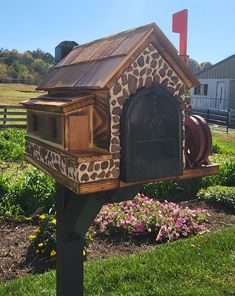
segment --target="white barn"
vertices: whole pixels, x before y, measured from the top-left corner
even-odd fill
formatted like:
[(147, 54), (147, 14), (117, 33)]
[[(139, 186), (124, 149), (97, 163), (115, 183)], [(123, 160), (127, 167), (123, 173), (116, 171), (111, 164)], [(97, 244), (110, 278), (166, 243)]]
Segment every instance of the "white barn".
[(212, 66), (208, 69), (200, 72), (196, 75), (202, 86), (195, 88), (191, 88), (191, 103), (193, 108), (203, 108), (221, 110), (230, 110), (233, 114), (235, 111), (235, 54), (227, 58)]

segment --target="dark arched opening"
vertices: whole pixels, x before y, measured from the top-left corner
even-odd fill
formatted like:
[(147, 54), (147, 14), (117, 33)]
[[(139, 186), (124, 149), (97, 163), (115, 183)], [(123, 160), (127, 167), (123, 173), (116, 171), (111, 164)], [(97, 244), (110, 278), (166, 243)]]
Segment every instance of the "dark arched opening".
[(145, 180), (163, 177), (177, 176), (182, 174), (182, 116), (178, 101), (165, 87), (160, 86), (154, 88), (146, 89), (142, 89), (128, 99), (123, 108), (123, 112), (121, 118), (121, 179), (126, 182)]

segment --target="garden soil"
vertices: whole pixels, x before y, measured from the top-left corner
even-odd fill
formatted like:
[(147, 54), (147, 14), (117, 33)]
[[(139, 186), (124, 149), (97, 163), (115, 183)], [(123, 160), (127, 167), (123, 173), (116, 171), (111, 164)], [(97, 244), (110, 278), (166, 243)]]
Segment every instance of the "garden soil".
[[(37, 226), (24, 223), (5, 221), (0, 223), (0, 282), (11, 280), (28, 274), (42, 273), (49, 268), (55, 268), (55, 259), (45, 260), (39, 260), (32, 251), (31, 253), (29, 236)], [(153, 247), (153, 243), (143, 238), (116, 237), (111, 239), (102, 239), (97, 237), (90, 246), (87, 255), (87, 260), (99, 260), (113, 256), (134, 254), (133, 253), (147, 250)], [(198, 208), (198, 207), (209, 210), (210, 215), (209, 219), (208, 228), (211, 232), (235, 224), (235, 216), (226, 212), (221, 209), (215, 209), (214, 207), (210, 207), (203, 202), (193, 201), (180, 203), (181, 206), (185, 207), (187, 206), (192, 209)]]

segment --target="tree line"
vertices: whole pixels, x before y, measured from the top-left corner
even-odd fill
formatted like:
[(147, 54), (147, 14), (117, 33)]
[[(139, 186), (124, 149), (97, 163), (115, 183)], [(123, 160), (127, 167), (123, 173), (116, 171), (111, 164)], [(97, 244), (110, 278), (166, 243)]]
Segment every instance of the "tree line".
[[(54, 57), (50, 53), (42, 51), (41, 49), (30, 51), (29, 50), (22, 53), (19, 52), (15, 49), (10, 50), (1, 48), (0, 51), (0, 82), (16, 82), (28, 84), (37, 84), (48, 75), (54, 66)], [(189, 63), (190, 70), (195, 74), (201, 71), (209, 68), (212, 64), (209, 62), (202, 63), (200, 64), (196, 61), (190, 58)]]
[(30, 51), (29, 50), (22, 53), (19, 52), (15, 49), (10, 50), (1, 48), (0, 51), (0, 82), (16, 82), (28, 84), (37, 84), (44, 78), (48, 75), (54, 66), (54, 57), (50, 53), (42, 51), (41, 49)]

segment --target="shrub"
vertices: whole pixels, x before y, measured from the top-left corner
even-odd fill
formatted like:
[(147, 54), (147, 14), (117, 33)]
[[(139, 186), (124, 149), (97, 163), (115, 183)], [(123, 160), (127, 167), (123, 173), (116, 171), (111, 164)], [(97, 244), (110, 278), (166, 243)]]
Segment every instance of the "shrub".
[[(56, 255), (56, 218), (54, 212), (53, 214), (51, 210), (50, 209), (49, 214), (42, 214), (38, 216), (39, 220), (38, 222), (38, 226), (28, 238), (32, 241), (31, 248), (36, 255), (40, 258), (51, 257), (55, 257)], [(92, 241), (92, 237), (91, 232), (88, 232), (85, 238), (85, 246), (83, 252), (84, 257), (86, 257), (87, 251), (86, 251), (89, 245)]]
[(9, 128), (9, 129), (0, 132), (0, 159), (4, 160), (19, 161), (23, 160), (24, 156), (25, 148), (25, 131), (26, 130)]
[(215, 203), (219, 205), (227, 207), (232, 209), (235, 210), (235, 187), (220, 186), (218, 185), (216, 186), (212, 186), (205, 189), (201, 189), (198, 193), (197, 196), (199, 199), (203, 199), (210, 203)]
[(98, 234), (107, 235), (111, 235), (117, 233), (127, 235), (140, 235), (149, 236), (159, 242), (170, 241), (177, 239), (180, 237), (186, 237), (192, 234), (200, 233), (205, 230), (205, 223), (207, 220), (207, 211), (199, 209), (191, 210), (188, 208), (183, 208), (174, 203), (160, 202), (142, 195), (137, 195), (133, 201), (128, 201), (115, 204), (109, 204), (104, 206), (95, 220), (95, 226)]
[(220, 175), (219, 173), (220, 184), (228, 186), (235, 186), (235, 158), (232, 159), (234, 160), (228, 161), (227, 161), (223, 164), (220, 167)]
[(235, 186), (235, 159), (233, 156), (230, 160), (223, 162), (225, 163), (220, 164), (220, 171), (218, 175), (205, 177), (202, 178), (201, 187), (204, 188), (209, 187), (207, 186), (218, 185), (231, 186)]
[(221, 145), (215, 141), (213, 141), (212, 146), (212, 153), (215, 154), (222, 154), (223, 153), (223, 149)]
[(163, 181), (154, 183), (150, 183), (143, 185), (142, 189), (142, 193), (147, 196), (151, 198), (155, 198), (160, 201), (164, 201), (166, 199), (171, 201), (188, 199), (192, 199), (196, 194), (201, 187), (201, 178), (192, 178), (194, 179), (185, 180), (181, 180)]
[(18, 169), (15, 168), (11, 170), (4, 172), (0, 177), (0, 210), (3, 215), (12, 216), (19, 215), (30, 216), (34, 214), (34, 213), (43, 209), (47, 210), (52, 207), (54, 203), (55, 187), (55, 181), (51, 178), (39, 170), (29, 165), (22, 164)]

